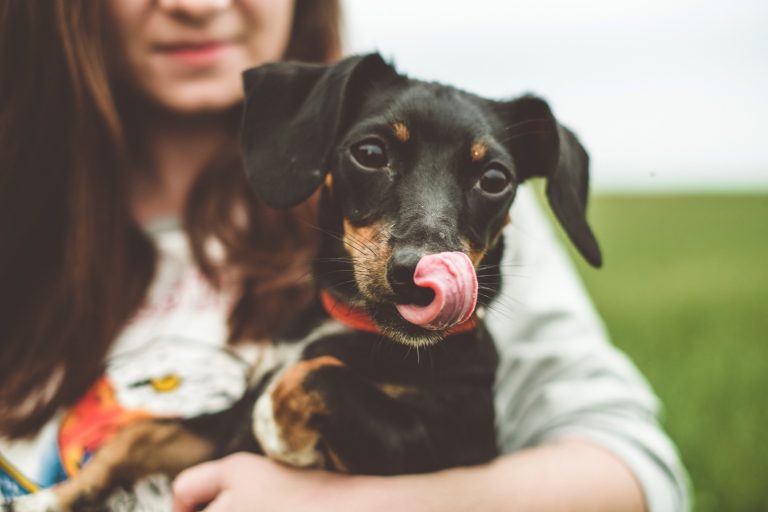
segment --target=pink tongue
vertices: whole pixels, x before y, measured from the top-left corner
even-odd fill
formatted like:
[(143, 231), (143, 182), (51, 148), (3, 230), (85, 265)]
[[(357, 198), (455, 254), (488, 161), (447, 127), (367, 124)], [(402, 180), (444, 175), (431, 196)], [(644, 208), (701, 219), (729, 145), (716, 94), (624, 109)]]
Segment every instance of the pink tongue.
[(466, 254), (459, 252), (443, 252), (422, 257), (417, 264), (414, 274), (414, 282), (417, 286), (431, 288), (434, 292), (435, 296), (432, 302), (426, 306), (408, 305), (396, 305), (398, 311), (406, 321), (430, 330), (444, 330), (468, 320), (474, 311), (477, 299), (478, 283), (472, 262)]

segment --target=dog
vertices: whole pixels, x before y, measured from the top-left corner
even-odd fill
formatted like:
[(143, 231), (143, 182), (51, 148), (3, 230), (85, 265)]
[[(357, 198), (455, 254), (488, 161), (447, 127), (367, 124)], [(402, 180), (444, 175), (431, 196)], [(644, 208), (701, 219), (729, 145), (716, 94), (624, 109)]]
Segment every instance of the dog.
[(77, 477), (48, 490), (46, 506), (58, 511), (96, 509), (110, 490), (156, 471), (172, 475), (196, 463), (243, 449), (261, 453), (294, 466), (323, 468), (341, 472), (384, 475), (425, 472), (486, 462), (498, 455), (495, 439), (493, 393), (497, 354), (481, 317), (501, 288), (502, 232), (518, 187), (531, 178), (545, 177), (547, 201), (571, 241), (590, 265), (601, 266), (601, 251), (586, 219), (589, 159), (574, 133), (558, 124), (545, 100), (529, 95), (507, 101), (490, 100), (444, 85), (416, 80), (400, 74), (378, 54), (351, 57), (334, 64), (272, 63), (244, 72), (245, 100), (241, 141), (247, 178), (257, 197), (273, 208), (291, 208), (320, 190), (318, 228), (322, 234), (314, 266), (317, 300), (267, 347), (277, 364), (255, 372), (249, 391), (235, 406), (223, 412), (190, 420), (147, 420), (126, 427), (98, 451)]

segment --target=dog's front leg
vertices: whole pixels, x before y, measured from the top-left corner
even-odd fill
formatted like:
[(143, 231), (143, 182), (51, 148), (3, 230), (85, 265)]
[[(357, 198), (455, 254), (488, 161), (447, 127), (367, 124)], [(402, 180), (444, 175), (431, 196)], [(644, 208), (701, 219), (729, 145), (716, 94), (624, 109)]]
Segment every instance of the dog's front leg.
[(344, 472), (371, 474), (393, 474), (431, 471), (445, 465), (421, 411), (402, 399), (417, 390), (401, 386), (375, 384), (364, 379), (338, 359), (331, 356), (302, 361), (291, 367), (276, 380), (259, 399), (254, 410), (254, 429), (261, 446), (269, 456), (295, 466), (306, 467), (322, 467)]

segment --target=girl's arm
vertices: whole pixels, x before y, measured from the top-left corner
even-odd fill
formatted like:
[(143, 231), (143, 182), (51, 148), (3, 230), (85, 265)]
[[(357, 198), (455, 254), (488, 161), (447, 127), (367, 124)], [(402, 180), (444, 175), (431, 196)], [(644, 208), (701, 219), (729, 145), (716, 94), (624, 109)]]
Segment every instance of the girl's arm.
[(211, 512), (258, 510), (262, 512), (308, 511), (325, 512), (358, 512), (362, 510), (373, 512), (444, 512), (476, 510), (485, 512), (504, 511), (613, 511), (644, 511), (643, 496), (637, 481), (625, 465), (610, 453), (589, 443), (575, 440), (564, 440), (502, 457), (487, 465), (453, 469), (427, 474), (389, 477), (352, 476), (289, 468), (258, 455), (238, 454), (189, 469), (180, 475), (174, 483), (174, 512), (193, 512), (199, 504), (210, 503), (204, 510)]

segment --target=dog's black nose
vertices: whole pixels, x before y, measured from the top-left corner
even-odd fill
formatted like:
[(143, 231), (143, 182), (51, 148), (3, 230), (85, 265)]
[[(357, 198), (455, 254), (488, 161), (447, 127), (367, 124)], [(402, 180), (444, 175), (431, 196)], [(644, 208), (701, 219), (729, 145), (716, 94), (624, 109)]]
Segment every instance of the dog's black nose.
[(406, 248), (394, 250), (388, 264), (387, 278), (399, 304), (414, 304), (422, 306), (428, 305), (434, 298), (434, 293), (431, 288), (418, 287), (414, 282), (414, 274), (416, 266), (423, 255), (420, 251), (412, 248)]

